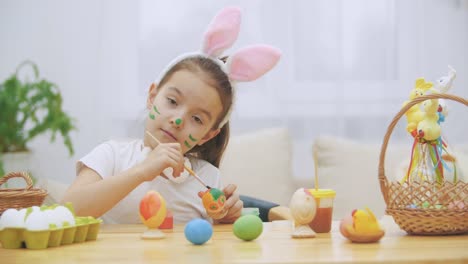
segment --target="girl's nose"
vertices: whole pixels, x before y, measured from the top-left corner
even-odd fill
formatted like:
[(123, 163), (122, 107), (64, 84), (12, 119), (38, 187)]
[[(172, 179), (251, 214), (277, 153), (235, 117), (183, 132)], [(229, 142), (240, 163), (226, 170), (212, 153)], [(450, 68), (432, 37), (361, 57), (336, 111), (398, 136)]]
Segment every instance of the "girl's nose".
[(172, 119), (171, 122), (172, 125), (178, 128), (181, 127), (183, 122), (181, 118), (174, 118), (176, 119)]

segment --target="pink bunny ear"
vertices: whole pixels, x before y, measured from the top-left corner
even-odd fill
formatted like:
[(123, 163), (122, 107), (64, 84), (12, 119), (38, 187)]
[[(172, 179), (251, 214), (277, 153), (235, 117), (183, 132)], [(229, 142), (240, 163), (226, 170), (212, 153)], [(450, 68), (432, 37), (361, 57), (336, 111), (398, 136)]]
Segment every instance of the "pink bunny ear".
[(204, 53), (212, 57), (216, 57), (222, 54), (222, 52), (228, 48), (234, 43), (237, 38), (240, 29), (241, 13), (240, 9), (236, 7), (227, 7), (221, 11), (214, 17), (205, 33), (204, 38), (204, 42), (202, 50)]
[(281, 53), (279, 49), (266, 45), (254, 45), (242, 49), (237, 52), (233, 55), (229, 57), (227, 64), (228, 64), (229, 70), (228, 70), (230, 79), (238, 81), (252, 81), (258, 78), (273, 68), (279, 60)]

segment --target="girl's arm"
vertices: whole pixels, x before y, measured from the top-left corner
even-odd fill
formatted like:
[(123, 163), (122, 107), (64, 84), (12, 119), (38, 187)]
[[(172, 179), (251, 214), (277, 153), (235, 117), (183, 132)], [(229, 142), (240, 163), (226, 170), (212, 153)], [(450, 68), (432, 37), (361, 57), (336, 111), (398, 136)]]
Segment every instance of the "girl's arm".
[(88, 167), (84, 166), (81, 170), (73, 183), (66, 192), (62, 202), (72, 202), (76, 214), (80, 216), (88, 216), (99, 217), (108, 211), (140, 184), (145, 181), (150, 181), (159, 175), (166, 168), (171, 166), (174, 170), (174, 175), (179, 175), (183, 169), (184, 159), (180, 149), (180, 144), (176, 143), (161, 143), (150, 152), (143, 162), (136, 165), (127, 170), (112, 176), (103, 178), (95, 171)]
[(132, 191), (135, 188), (144, 181), (144, 174), (140, 166), (135, 166), (126, 171), (114, 176), (102, 179), (98, 173), (88, 167), (84, 166), (75, 180), (64, 195), (62, 203), (72, 202), (76, 215), (81, 216), (92, 216), (96, 218), (101, 216), (109, 210)]

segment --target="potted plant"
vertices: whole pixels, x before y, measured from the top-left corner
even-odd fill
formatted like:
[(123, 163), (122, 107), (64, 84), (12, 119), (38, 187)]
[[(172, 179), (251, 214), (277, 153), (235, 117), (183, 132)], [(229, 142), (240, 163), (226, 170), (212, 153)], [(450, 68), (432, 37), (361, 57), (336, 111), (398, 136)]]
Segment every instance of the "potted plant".
[[(0, 177), (5, 176), (4, 165), (5, 156), (11, 153), (29, 152), (28, 143), (36, 137), (47, 132), (51, 132), (51, 143), (55, 140), (57, 131), (61, 134), (64, 143), (70, 155), (74, 153), (72, 142), (70, 136), (70, 131), (75, 130), (74, 121), (62, 108), (62, 97), (57, 85), (45, 79), (39, 77), (39, 71), (37, 65), (33, 62), (29, 61), (25, 61), (18, 66), (14, 74), (2, 83), (0, 85)], [(20, 71), (30, 66), (33, 72), (33, 80), (21, 80), (19, 75)]]

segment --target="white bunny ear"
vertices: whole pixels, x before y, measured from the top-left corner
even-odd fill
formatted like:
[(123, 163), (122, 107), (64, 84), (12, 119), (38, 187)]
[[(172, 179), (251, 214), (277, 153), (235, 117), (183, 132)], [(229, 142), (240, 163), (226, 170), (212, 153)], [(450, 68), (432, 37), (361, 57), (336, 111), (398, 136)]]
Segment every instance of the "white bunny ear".
[(240, 9), (236, 7), (227, 7), (219, 12), (213, 19), (207, 29), (204, 36), (204, 41), (202, 51), (211, 57), (217, 57), (222, 54), (222, 52), (230, 47), (234, 43), (237, 38), (240, 29), (241, 13)]
[(240, 50), (228, 58), (227, 65), (229, 78), (236, 81), (252, 81), (258, 78), (273, 68), (279, 60), (281, 53), (279, 49), (266, 45), (253, 45)]

